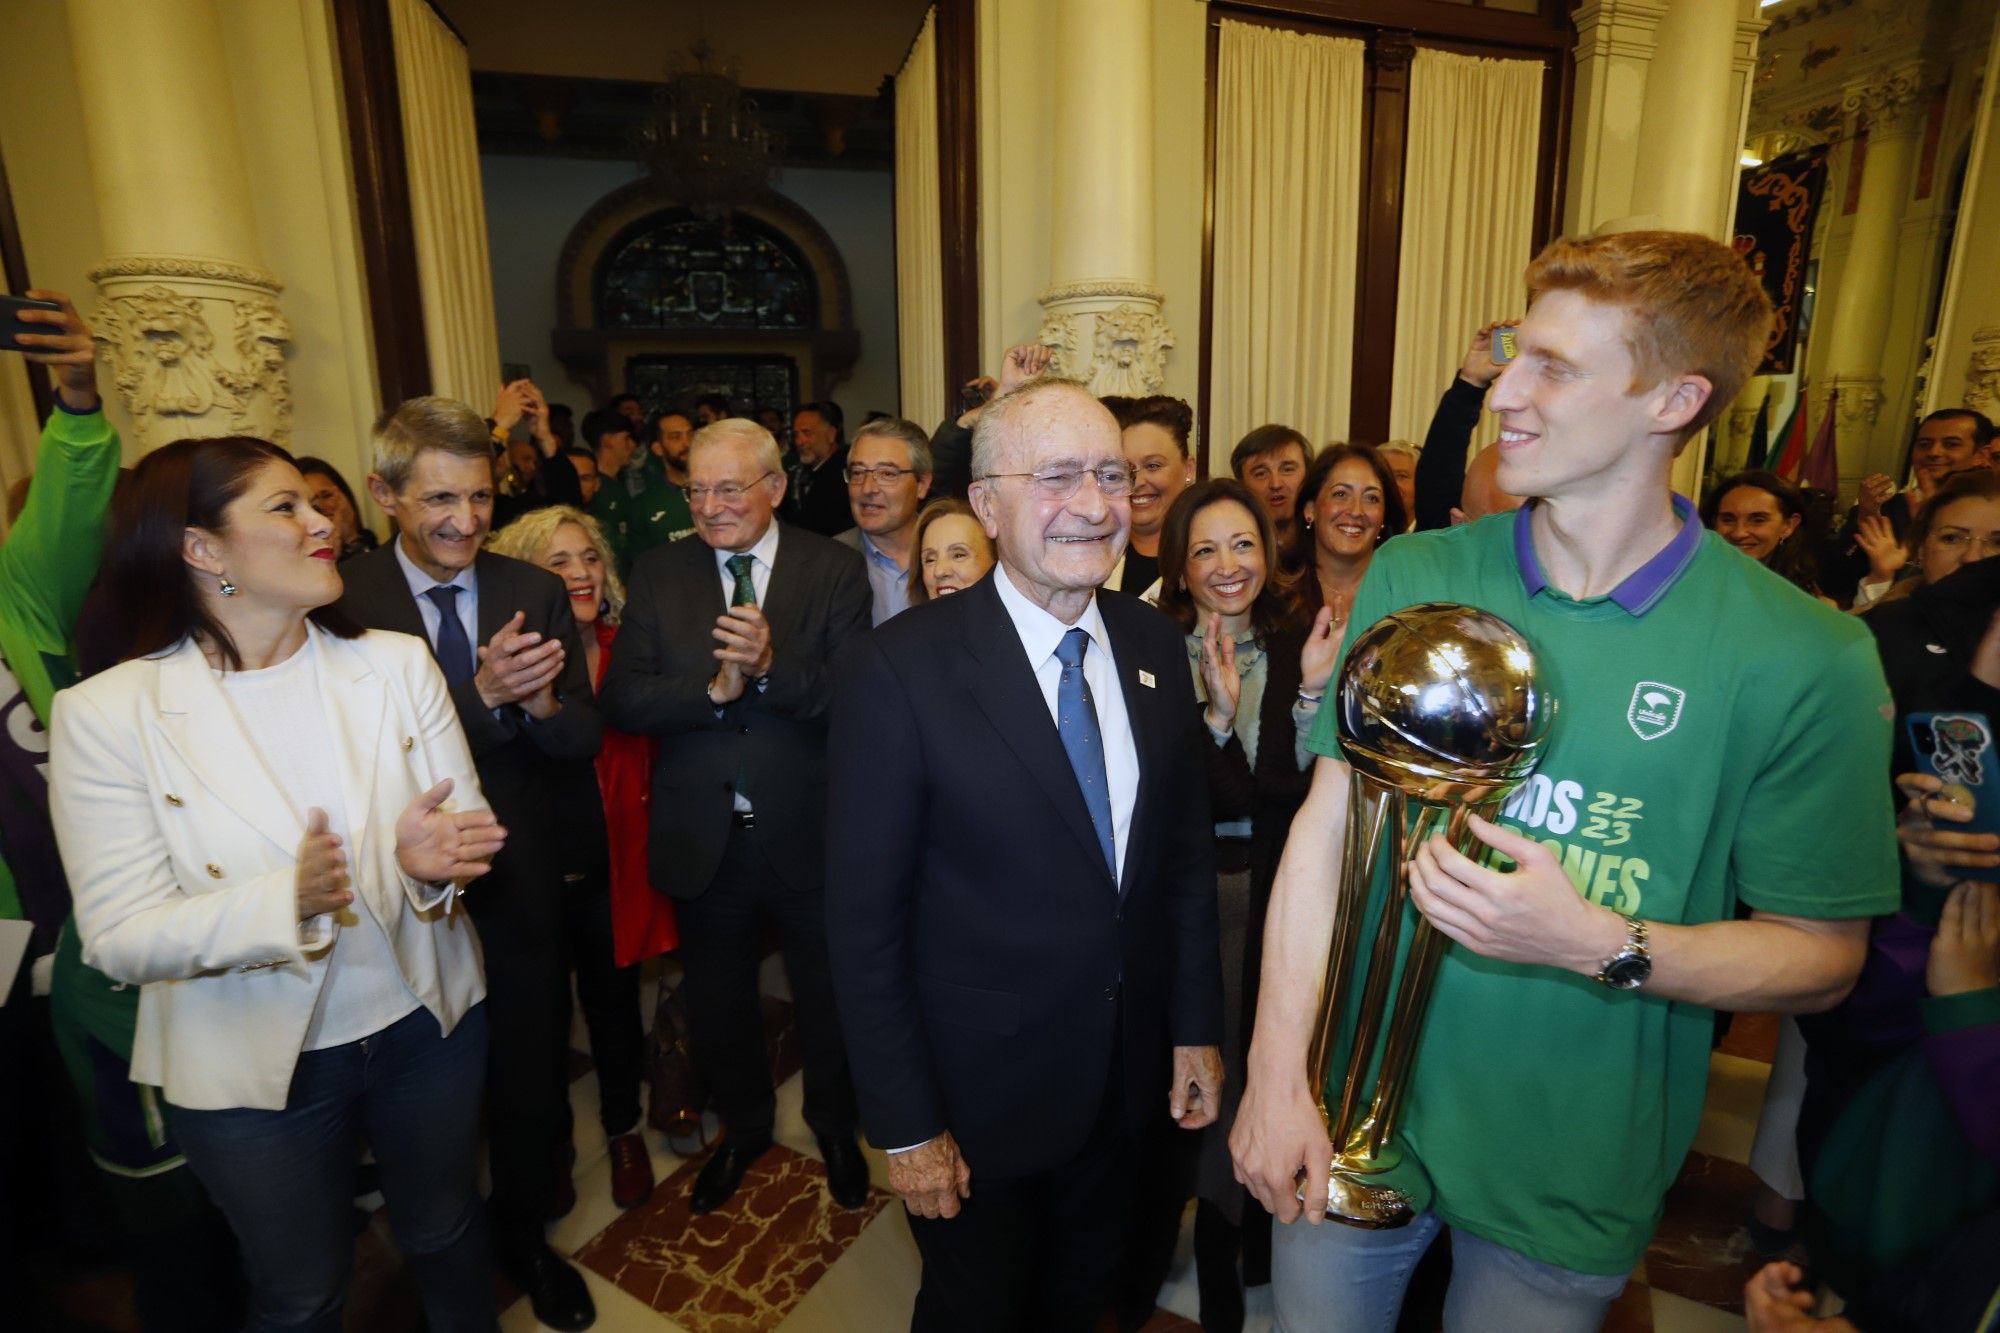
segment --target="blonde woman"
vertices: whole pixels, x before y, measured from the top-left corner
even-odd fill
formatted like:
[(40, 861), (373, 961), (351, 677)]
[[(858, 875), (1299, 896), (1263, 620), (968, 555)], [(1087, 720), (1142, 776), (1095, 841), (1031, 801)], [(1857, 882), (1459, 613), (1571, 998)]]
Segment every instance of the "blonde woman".
[[(651, 888), (647, 872), (647, 809), (652, 754), (650, 741), (608, 728), (595, 764), (598, 791), (564, 794), (602, 809), (581, 808), (563, 821), (584, 836), (565, 840), (566, 911), (572, 961), (599, 1081), (600, 1116), (610, 1150), (613, 1200), (622, 1208), (636, 1207), (651, 1196), (655, 1175), (639, 1129), (644, 1037), (640, 1014), (638, 961), (676, 947), (678, 937), (671, 901)], [(608, 666), (626, 596), (609, 543), (595, 519), (571, 505), (553, 505), (529, 511), (498, 532), (488, 543), (492, 551), (544, 567), (563, 579), (583, 647), (593, 693), (599, 688)], [(596, 827), (603, 827), (606, 847), (593, 846)]]

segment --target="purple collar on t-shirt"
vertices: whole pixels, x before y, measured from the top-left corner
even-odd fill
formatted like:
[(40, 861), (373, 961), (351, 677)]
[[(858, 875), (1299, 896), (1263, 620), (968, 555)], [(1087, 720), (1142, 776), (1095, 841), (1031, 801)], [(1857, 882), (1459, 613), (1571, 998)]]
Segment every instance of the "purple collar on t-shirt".
[[(1652, 608), (1692, 562), (1702, 540), (1703, 526), (1692, 502), (1677, 493), (1670, 498), (1682, 525), (1672, 541), (1610, 592), (1609, 598), (1633, 616), (1642, 616)], [(1527, 595), (1532, 598), (1550, 587), (1535, 552), (1531, 528), (1533, 500), (1516, 510), (1514, 541), (1517, 562)]]

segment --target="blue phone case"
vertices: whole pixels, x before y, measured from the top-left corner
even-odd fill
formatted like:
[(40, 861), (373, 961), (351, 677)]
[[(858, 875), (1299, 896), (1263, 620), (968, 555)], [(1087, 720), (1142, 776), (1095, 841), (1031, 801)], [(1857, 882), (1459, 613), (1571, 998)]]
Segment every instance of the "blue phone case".
[[(1969, 823), (1949, 825), (1957, 831), (2000, 834), (2000, 754), (1996, 753), (1993, 725), (1984, 714), (1965, 712), (1927, 712), (1908, 715), (1907, 726), (1918, 769), (1944, 782), (1943, 797), (1969, 802), (1975, 815)], [(2000, 881), (2000, 870), (1965, 870), (1966, 877)]]

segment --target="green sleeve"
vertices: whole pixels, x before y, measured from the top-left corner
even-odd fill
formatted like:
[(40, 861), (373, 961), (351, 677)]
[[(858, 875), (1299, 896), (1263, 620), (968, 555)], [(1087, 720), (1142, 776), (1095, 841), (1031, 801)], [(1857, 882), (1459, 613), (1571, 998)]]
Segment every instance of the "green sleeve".
[[(1359, 588), (1347, 622), (1340, 657), (1343, 667), (1357, 637), (1384, 616), (1408, 604), (1393, 592), (1393, 563), (1395, 559), (1386, 545), (1373, 558)], [(1329, 697), (1318, 710), (1305, 747), (1316, 756), (1343, 758), (1337, 739), (1338, 706), (1335, 698), (1342, 673), (1338, 669), (1328, 686)], [(1305, 577), (1315, 577), (1309, 567)]]
[[(0, 586), (6, 587), (8, 614), (31, 619), (51, 642), (66, 643), (100, 561), (108, 508), (120, 461), (119, 437), (101, 412), (78, 416), (56, 409), (45, 424), (26, 506), (0, 549)], [(42, 700), (37, 710), (45, 716), (47, 701)]]
[(1811, 918), (1839, 920), (1895, 912), (1900, 902), (1900, 880), (1893, 808), (1879, 777), (1890, 770), (1893, 707), (1873, 638), (1858, 632), (1826, 658), (1824, 667), (1792, 698), (1770, 700), (1782, 712), (1777, 737), (1745, 795), (1731, 856), (1731, 873), (1738, 898), (1754, 909)]
[(1927, 997), (1919, 1004), (1920, 1014), (1927, 1033), (1933, 1035), (2000, 1023), (2000, 987), (1989, 987), (1952, 995)]

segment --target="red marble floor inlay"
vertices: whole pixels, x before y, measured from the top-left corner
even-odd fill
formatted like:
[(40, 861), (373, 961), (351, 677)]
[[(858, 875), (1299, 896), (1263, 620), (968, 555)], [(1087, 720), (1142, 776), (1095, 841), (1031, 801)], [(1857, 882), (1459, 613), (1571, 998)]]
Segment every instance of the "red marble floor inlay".
[(887, 1204), (891, 1196), (873, 1189), (865, 1209), (848, 1210), (835, 1205), (826, 1193), (823, 1165), (780, 1145), (771, 1149), (752, 1167), (734, 1198), (716, 1212), (697, 1217), (689, 1213), (688, 1196), (703, 1158), (686, 1164), (658, 1188), (649, 1204), (623, 1215), (575, 1255), (576, 1260), (692, 1333), (748, 1333), (775, 1328)]
[(1716, 1049), (1721, 1053), (1762, 1062), (1768, 1064), (1772, 1062), (1782, 1020), (1778, 1015), (1766, 1014), (1739, 1013), (1732, 1016), (1727, 1033)]
[(1644, 1261), (1650, 1286), (1723, 1310), (1741, 1314), (1743, 1286), (1764, 1263), (1749, 1246), (1745, 1226), (1757, 1180), (1746, 1165), (1692, 1151), (1665, 1199), (1664, 1214)]

